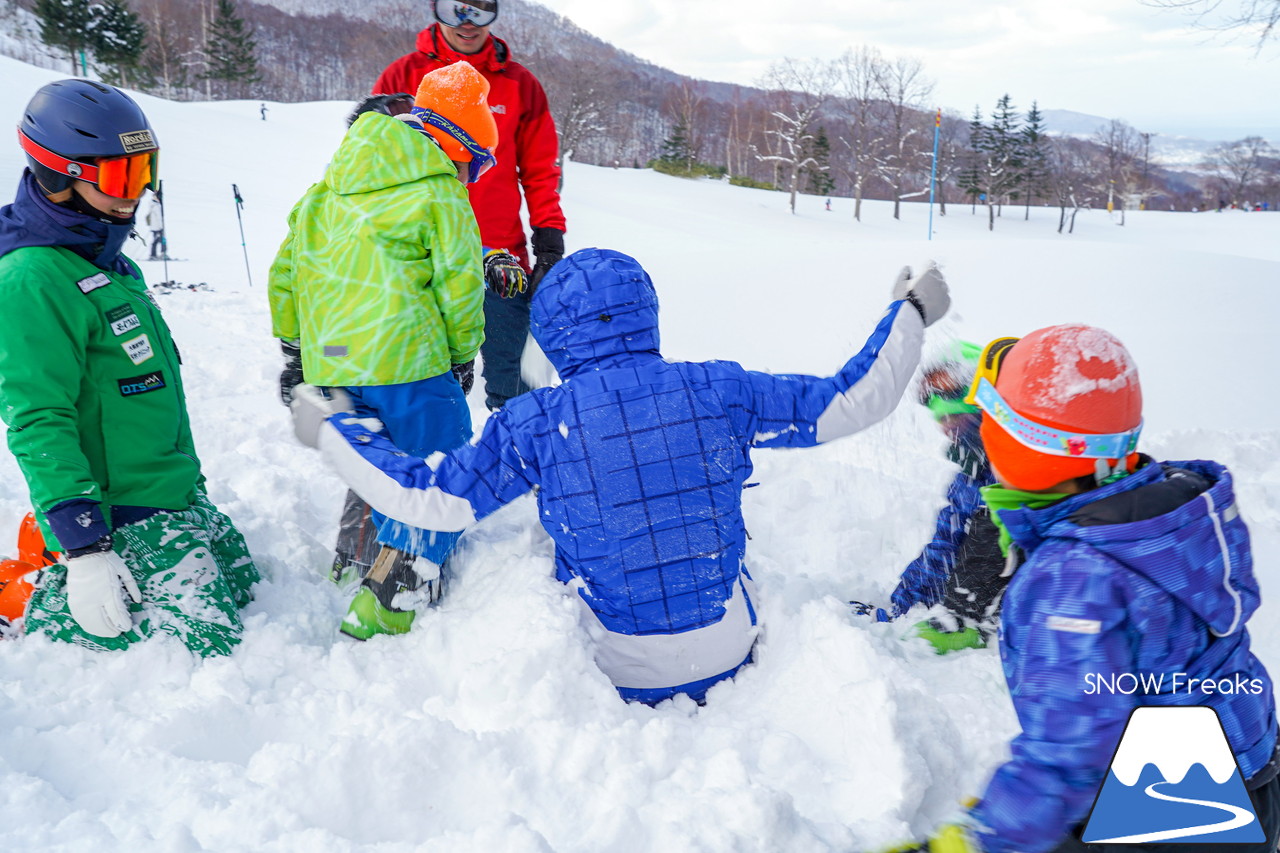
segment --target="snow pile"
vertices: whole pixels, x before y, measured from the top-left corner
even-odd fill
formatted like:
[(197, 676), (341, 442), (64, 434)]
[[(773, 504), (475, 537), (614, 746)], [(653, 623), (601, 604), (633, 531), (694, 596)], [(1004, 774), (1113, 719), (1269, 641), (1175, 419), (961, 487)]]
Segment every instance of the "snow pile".
[[(848, 614), (846, 599), (884, 602), (900, 571), (926, 541), (951, 473), (940, 433), (912, 398), (873, 430), (815, 450), (758, 452), (756, 477), (744, 500), (764, 630), (756, 665), (712, 691), (705, 709), (680, 699), (656, 709), (623, 705), (594, 664), (573, 603), (551, 576), (553, 555), (527, 497), (464, 536), (447, 599), (404, 637), (356, 644), (336, 635), (347, 598), (325, 579), (343, 488), (314, 453), (296, 445), (275, 388), (281, 355), (269, 335), (265, 272), (284, 233), (285, 215), (336, 147), (350, 103), (273, 104), (264, 123), (256, 101), (177, 105), (142, 96), (162, 146), (167, 209), (174, 281), (209, 282), (213, 292), (178, 290), (157, 296), (182, 349), (195, 435), (215, 502), (238, 522), (266, 577), (246, 615), (245, 641), (231, 658), (199, 662), (163, 639), (119, 655), (97, 655), (32, 636), (0, 648), (0, 840), (13, 849), (435, 851), (818, 851), (874, 846), (929, 829), (982, 787), (1016, 729), (994, 649), (935, 657), (922, 642), (901, 640), (906, 625), (871, 623)], [(951, 336), (979, 342), (1056, 323), (1086, 322), (1115, 332), (1140, 366), (1147, 403), (1146, 449), (1161, 458), (1216, 458), (1234, 469), (1242, 511), (1251, 526), (1265, 604), (1251, 625), (1261, 657), (1279, 673), (1280, 403), (1273, 392), (1275, 319), (1280, 313), (1280, 215), (1131, 213), (1121, 229), (1102, 211), (1082, 212), (1074, 237), (1055, 234), (1056, 211), (1008, 209), (989, 235), (984, 217), (952, 204), (926, 242), (927, 207), (907, 203), (901, 223), (875, 202), (855, 225), (850, 200), (803, 197), (794, 217), (783, 194), (570, 164), (564, 186), (570, 249), (599, 244), (632, 254), (648, 266), (661, 298), (664, 348), (668, 358), (730, 358), (774, 372), (831, 372), (860, 346), (885, 307), (898, 268), (936, 257), (954, 287), (954, 313), (929, 330), (929, 349), (944, 351)], [(51, 73), (1, 59), (0, 108), (13, 119)], [(0, 453), (0, 543), (11, 543), (28, 500), (13, 459)], [(0, 146), (0, 171), (15, 186), (22, 158), (13, 144)], [(230, 186), (245, 196), (243, 250)], [(162, 279), (162, 263), (142, 264), (152, 281)], [(479, 388), (472, 395), (476, 423), (484, 418)]]

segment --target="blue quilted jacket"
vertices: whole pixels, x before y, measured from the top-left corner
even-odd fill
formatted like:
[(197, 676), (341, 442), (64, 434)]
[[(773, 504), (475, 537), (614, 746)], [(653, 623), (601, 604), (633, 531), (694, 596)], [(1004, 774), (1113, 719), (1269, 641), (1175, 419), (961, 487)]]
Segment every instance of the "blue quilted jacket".
[[(1229, 472), (1214, 462), (1196, 461), (1147, 465), (1123, 480), (1038, 510), (1005, 510), (999, 514), (1027, 558), (1010, 583), (1004, 600), (1000, 645), (1005, 674), (1023, 732), (1011, 743), (1011, 759), (997, 770), (973, 815), (985, 851), (1038, 853), (1053, 848), (1072, 827), (1084, 820), (1099, 789), (1130, 712), (1139, 705), (1209, 705), (1218, 713), (1246, 780), (1261, 770), (1272, 756), (1277, 738), (1272, 679), (1251, 651), (1246, 622), (1260, 603), (1246, 526), (1238, 513)], [(1164, 677), (1150, 692), (1131, 695), (1097, 689), (1098, 679), (1125, 673)], [(1232, 692), (1187, 690), (1188, 678), (1227, 680)], [(1176, 686), (1172, 675), (1185, 674)]]
[(347, 482), (377, 509), (401, 521), (436, 530), (461, 529), (536, 487), (541, 522), (555, 544), (556, 576), (575, 587), (608, 631), (629, 635), (676, 634), (718, 622), (742, 569), (746, 536), (740, 494), (752, 471), (751, 448), (806, 447), (862, 429), (892, 412), (917, 366), (924, 325), (910, 302), (894, 301), (863, 348), (833, 376), (775, 375), (750, 371), (732, 362), (669, 363), (659, 354), (658, 301), (649, 276), (634, 259), (613, 251), (587, 248), (560, 261), (542, 283), (532, 303), (531, 330), (561, 376), (563, 384), (522, 394), (490, 417), (479, 439), (433, 463), (396, 454), (395, 448), (357, 423), (328, 422), (342, 436), (321, 437), (322, 449)]

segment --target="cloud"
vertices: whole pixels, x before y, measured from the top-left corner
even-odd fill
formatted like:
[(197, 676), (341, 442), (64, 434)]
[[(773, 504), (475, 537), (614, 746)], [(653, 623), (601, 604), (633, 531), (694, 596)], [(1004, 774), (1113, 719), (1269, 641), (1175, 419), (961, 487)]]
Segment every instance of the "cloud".
[(1280, 84), (1280, 47), (1256, 59), (1248, 45), (1222, 43), (1191, 27), (1187, 15), (1147, 6), (1135, 0), (960, 2), (953, 0), (823, 0), (786, 4), (770, 0), (705, 0), (689, 3), (655, 3), (650, 0), (557, 0), (557, 11), (625, 50), (670, 69), (703, 79), (756, 84), (772, 62), (782, 58), (834, 58), (850, 47), (872, 44), (888, 56), (913, 56), (922, 60), (927, 74), (938, 82), (935, 94), (941, 106), (967, 116), (978, 103), (988, 110), (1000, 95), (1010, 91), (1018, 104), (1082, 111), (1136, 122), (1172, 120), (1193, 112), (1240, 124), (1258, 119), (1256, 103), (1269, 103)]

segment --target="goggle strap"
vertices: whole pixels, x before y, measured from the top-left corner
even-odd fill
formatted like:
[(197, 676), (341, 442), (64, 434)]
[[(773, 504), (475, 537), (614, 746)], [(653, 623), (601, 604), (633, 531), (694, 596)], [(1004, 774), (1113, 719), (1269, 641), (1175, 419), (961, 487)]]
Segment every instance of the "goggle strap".
[[(19, 126), (18, 131), (20, 144), (24, 151), (45, 167), (64, 176), (96, 184), (98, 179), (98, 169), (96, 165), (68, 159), (45, 148), (29, 138)], [(77, 167), (79, 171), (72, 170), (72, 166)]]
[(422, 107), (416, 107), (412, 110), (423, 122), (444, 131), (452, 136), (474, 156), (484, 156), (490, 153), (481, 146), (461, 127), (430, 109)]
[(1117, 459), (1121, 465), (1124, 459), (1135, 451), (1143, 424), (1139, 423), (1134, 429), (1120, 433), (1098, 434), (1073, 432), (1044, 425), (1018, 414), (999, 394), (992, 383), (984, 377), (977, 381), (976, 400), (981, 409), (1016, 440), (1030, 449), (1049, 455), (1073, 458), (1093, 458), (1102, 460)]
[(468, 183), (474, 183), (483, 172), (486, 166), (497, 162), (492, 152), (477, 143), (468, 133), (455, 123), (427, 108), (415, 106), (411, 111), (423, 122), (447, 133), (462, 145), (472, 157), (469, 167)]

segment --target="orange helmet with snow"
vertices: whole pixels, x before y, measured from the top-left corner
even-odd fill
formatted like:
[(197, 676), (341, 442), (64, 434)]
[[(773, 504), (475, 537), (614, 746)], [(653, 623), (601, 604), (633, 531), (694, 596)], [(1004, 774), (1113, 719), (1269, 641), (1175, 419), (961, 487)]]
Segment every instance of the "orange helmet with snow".
[(980, 431), (989, 459), (1000, 480), (1012, 488), (1041, 492), (1065, 481), (1093, 474), (1133, 469), (1137, 461), (1136, 445), (1142, 424), (1142, 395), (1136, 363), (1124, 345), (1106, 330), (1085, 325), (1071, 324), (1043, 328), (998, 349), (993, 342), (999, 364), (980, 363), (973, 395), (986, 414)]

